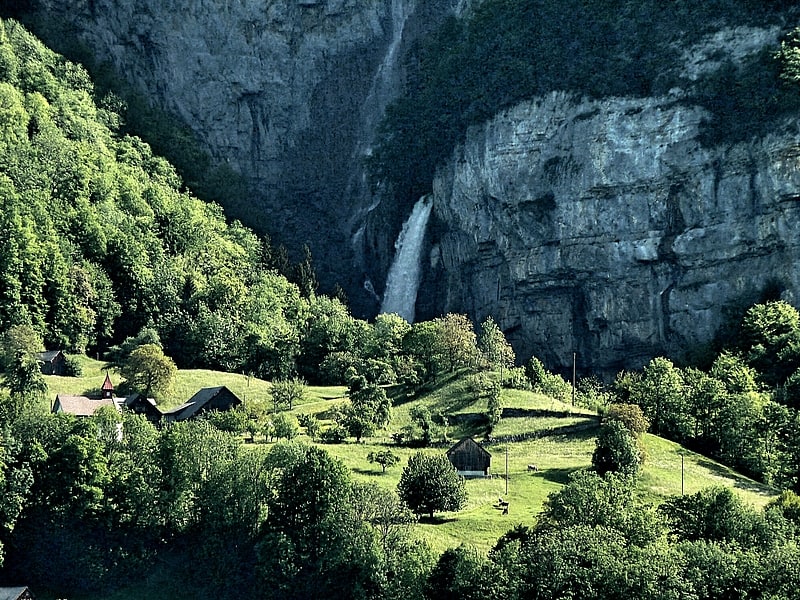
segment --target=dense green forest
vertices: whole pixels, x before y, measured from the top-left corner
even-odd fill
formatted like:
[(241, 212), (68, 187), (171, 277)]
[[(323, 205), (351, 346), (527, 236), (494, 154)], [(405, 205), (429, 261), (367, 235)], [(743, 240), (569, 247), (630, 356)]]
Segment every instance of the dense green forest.
[(775, 48), (741, 64), (723, 56), (723, 68), (696, 81), (687, 81), (681, 71), (681, 51), (724, 22), (734, 26), (779, 23), (793, 3), (784, 1), (722, 0), (703, 2), (680, 0), (666, 3), (656, 0), (589, 2), (581, 0), (495, 0), (478, 4), (466, 18), (451, 18), (437, 31), (420, 42), (408, 62), (409, 81), (405, 95), (388, 107), (370, 163), (374, 181), (390, 187), (401, 201), (411, 203), (430, 190), (436, 168), (451, 155), (454, 147), (463, 141), (468, 126), (480, 124), (517, 103), (553, 91), (565, 91), (586, 99), (619, 96), (643, 97), (665, 95), (672, 87), (686, 90), (686, 97), (678, 101), (704, 106), (710, 114), (703, 136), (708, 144), (746, 140), (775, 126), (782, 116), (800, 106), (797, 94), (780, 84), (780, 64), (773, 56)]
[[(414, 530), (414, 521), (434, 511), (430, 502), (406, 506), (394, 491), (362, 483), (318, 441), (352, 444), (386, 428), (396, 407), (456, 376), (486, 404), (486, 439), (503, 417), (502, 388), (529, 390), (570, 402), (572, 386), (534, 358), (519, 368), (502, 333), (490, 318), (478, 327), (459, 314), (412, 325), (391, 314), (369, 323), (352, 318), (344, 302), (316, 294), (311, 256), (293, 267), (281, 252), (240, 225), (226, 223), (220, 208), (192, 197), (170, 166), (141, 140), (121, 133), (114, 96), (98, 97), (84, 69), (47, 50), (15, 21), (0, 23), (0, 295), (0, 327), (5, 388), (0, 394), (0, 583), (27, 583), (55, 597), (99, 597), (138, 586), (144, 574), (167, 573), (174, 595), (195, 598), (670, 598), (795, 598), (800, 585), (800, 313), (785, 301), (766, 302), (747, 309), (725, 344), (704, 369), (656, 358), (641, 371), (621, 373), (611, 386), (588, 378), (579, 382), (575, 401), (605, 416), (591, 464), (573, 473), (529, 525), (512, 528), (486, 554), (461, 545), (436, 556)], [(249, 423), (264, 416), (248, 414), (238, 422), (217, 417), (158, 429), (139, 416), (102, 412), (88, 420), (46, 413), (43, 380), (30, 356), (41, 345), (102, 354), (122, 369), (137, 348), (157, 346), (183, 368), (198, 366), (249, 373), (271, 381), (288, 395), (269, 408), (272, 426), (287, 419), (287, 439), (298, 429), (289, 416), (296, 378), (349, 385), (347, 398), (322, 429), (309, 418), (303, 425), (308, 442), (244, 444)], [(745, 505), (732, 489), (715, 487), (655, 504), (638, 493), (643, 456), (637, 437), (646, 429), (727, 463), (783, 492), (762, 511)], [(447, 418), (420, 407), (386, 446), (434, 446), (442, 442)], [(409, 504), (421, 485), (412, 478), (414, 460), (405, 467), (399, 492)], [(452, 500), (434, 505), (456, 520), (462, 496), (458, 488)]]

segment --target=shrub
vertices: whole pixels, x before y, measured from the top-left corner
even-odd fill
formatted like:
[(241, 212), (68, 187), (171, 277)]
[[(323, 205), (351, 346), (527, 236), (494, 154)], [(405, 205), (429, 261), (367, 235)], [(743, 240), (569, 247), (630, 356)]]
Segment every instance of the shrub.
[(64, 367), (64, 375), (71, 377), (81, 377), (83, 373), (82, 365), (78, 358), (71, 356), (67, 356), (65, 360)]
[(528, 379), (525, 374), (525, 369), (522, 367), (515, 367), (505, 370), (503, 378), (502, 385), (506, 388), (526, 391), (531, 389), (530, 381)]
[(322, 442), (332, 444), (339, 444), (344, 442), (348, 435), (347, 431), (342, 425), (334, 424), (319, 435)]

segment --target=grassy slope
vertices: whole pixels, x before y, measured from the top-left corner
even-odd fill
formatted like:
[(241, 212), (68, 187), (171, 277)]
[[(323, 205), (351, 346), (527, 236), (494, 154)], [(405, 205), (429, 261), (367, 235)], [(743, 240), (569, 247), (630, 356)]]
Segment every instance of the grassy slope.
[[(593, 429), (550, 435), (546, 431), (566, 425), (590, 424), (596, 420), (590, 412), (563, 404), (541, 395), (513, 390), (502, 390), (507, 414), (495, 430), (495, 437), (540, 433), (531, 439), (491, 445), (494, 478), (468, 480), (469, 501), (466, 508), (458, 513), (440, 515), (433, 523), (423, 521), (417, 529), (437, 552), (464, 542), (483, 550), (490, 548), (499, 536), (518, 523), (531, 525), (547, 496), (565, 483), (570, 472), (590, 465), (595, 433)], [(452, 376), (442, 380), (436, 388), (419, 396), (396, 400), (390, 427), (358, 445), (353, 442), (322, 447), (346, 463), (357, 480), (373, 482), (390, 489), (395, 488), (408, 457), (417, 450), (393, 446), (389, 434), (410, 422), (409, 410), (422, 402), (435, 414), (461, 415), (456, 423), (448, 428), (448, 438), (453, 441), (470, 434), (481, 442), (486, 431), (479, 418), (486, 408), (485, 402), (472, 400), (462, 379)], [(681, 493), (681, 455), (684, 455), (684, 492), (693, 493), (704, 487), (717, 484), (732, 486), (750, 505), (763, 506), (777, 491), (746, 478), (705, 457), (683, 450), (681, 446), (652, 435), (645, 435), (644, 440), (648, 455), (641, 479), (641, 491), (655, 503), (669, 495)], [(242, 397), (252, 401), (270, 402), (270, 383), (241, 375), (201, 370), (181, 370), (165, 406), (174, 406), (184, 401), (202, 387), (225, 385)], [(105, 375), (101, 362), (83, 358), (83, 378), (47, 377), (51, 402), (56, 393), (84, 393), (99, 389)], [(345, 387), (309, 387), (307, 398), (294, 409), (293, 413), (314, 413), (324, 420), (326, 410), (344, 398)], [(378, 465), (370, 464), (366, 458), (368, 452), (388, 447), (402, 458), (400, 464), (383, 473)], [(510, 502), (510, 515), (504, 516), (494, 505), (500, 495)], [(504, 475), (506, 448), (508, 452), (508, 494)], [(445, 451), (446, 446), (423, 450), (432, 453)], [(536, 463), (539, 472), (529, 472), (526, 466)], [(120, 377), (111, 372), (112, 381), (117, 384)]]

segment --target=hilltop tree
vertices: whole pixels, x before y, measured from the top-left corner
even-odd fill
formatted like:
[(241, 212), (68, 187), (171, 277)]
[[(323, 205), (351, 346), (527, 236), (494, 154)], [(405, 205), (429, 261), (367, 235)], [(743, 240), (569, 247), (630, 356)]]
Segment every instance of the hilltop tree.
[(467, 494), (464, 479), (458, 475), (455, 469), (446, 456), (442, 454), (429, 455), (419, 452), (410, 457), (407, 465), (404, 469), (397, 487), (399, 497), (417, 514), (428, 514), (432, 519), (435, 511), (458, 511), (466, 504)]
[(472, 323), (466, 315), (449, 313), (443, 317), (434, 319), (434, 323), (437, 328), (437, 344), (447, 370), (453, 372), (456, 368), (474, 366), (477, 354), (477, 348), (476, 337)]
[(159, 346), (152, 344), (145, 344), (133, 350), (120, 369), (122, 375), (132, 387), (147, 397), (151, 395), (158, 398), (169, 391), (177, 369), (172, 359), (165, 355)]
[(295, 402), (298, 402), (304, 399), (306, 394), (306, 386), (304, 381), (298, 378), (293, 378), (289, 379), (274, 381), (270, 391), (273, 401), (275, 411), (285, 408), (292, 411)]
[(671, 361), (662, 357), (656, 357), (646, 365), (640, 377), (633, 381), (630, 390), (630, 401), (639, 405), (650, 422), (652, 431), (658, 435), (664, 435), (676, 440), (684, 440), (691, 436), (692, 431), (684, 383), (681, 371), (675, 367)]
[(382, 468), (382, 473), (386, 471), (387, 467), (391, 467), (399, 462), (400, 458), (389, 449), (381, 451), (367, 453), (367, 460), (371, 463), (378, 463)]
[(648, 430), (650, 425), (639, 406), (634, 404), (613, 403), (609, 406), (603, 418), (605, 422), (617, 421), (621, 422), (630, 432), (636, 436), (643, 434)]
[(636, 475), (643, 460), (643, 454), (639, 447), (635, 434), (629, 430), (622, 420), (612, 420), (602, 426), (596, 441), (596, 447), (592, 457), (592, 464), (597, 473), (602, 476), (609, 472), (627, 475)]
[(354, 436), (359, 443), (362, 437), (370, 435), (378, 428), (387, 427), (391, 417), (391, 402), (382, 388), (375, 384), (369, 383), (362, 377), (355, 377), (350, 383), (349, 394), (350, 400), (343, 408), (343, 424), (350, 434)]
[(513, 349), (506, 339), (502, 331), (490, 315), (482, 322), (480, 330), (477, 337), (477, 345), (483, 359), (490, 368), (499, 370), (502, 378), (503, 369), (514, 366), (515, 356)]

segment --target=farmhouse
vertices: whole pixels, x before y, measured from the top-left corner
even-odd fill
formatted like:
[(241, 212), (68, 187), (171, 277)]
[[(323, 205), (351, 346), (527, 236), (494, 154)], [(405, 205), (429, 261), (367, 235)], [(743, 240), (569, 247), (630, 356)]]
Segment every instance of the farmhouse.
[(225, 386), (217, 386), (219, 387), (204, 388), (200, 390), (185, 403), (162, 414), (166, 422), (174, 422), (188, 420), (208, 411), (226, 411), (241, 405), (242, 401), (232, 392)]
[(139, 414), (144, 415), (147, 420), (153, 423), (158, 423), (161, 419), (163, 415), (161, 411), (157, 406), (154, 398), (148, 398), (138, 393), (134, 393), (125, 399), (124, 406), (127, 410), (135, 414)]
[(47, 351), (36, 353), (36, 359), (40, 367), (42, 374), (47, 375), (64, 375), (66, 362), (66, 358), (61, 350), (56, 350), (52, 351)]
[(52, 413), (62, 413), (71, 414), (80, 417), (88, 417), (93, 415), (101, 406), (111, 406), (120, 411), (125, 399), (114, 397), (114, 387), (107, 373), (105, 380), (101, 388), (101, 398), (93, 398), (86, 396), (77, 396), (58, 394), (52, 408)]
[(491, 454), (481, 446), (471, 437), (465, 437), (458, 442), (447, 451), (447, 457), (456, 469), (459, 474), (465, 477), (486, 477), (490, 475), (491, 459)]

